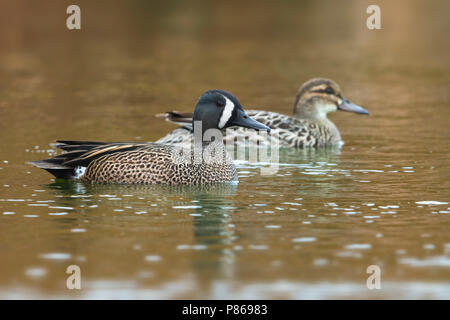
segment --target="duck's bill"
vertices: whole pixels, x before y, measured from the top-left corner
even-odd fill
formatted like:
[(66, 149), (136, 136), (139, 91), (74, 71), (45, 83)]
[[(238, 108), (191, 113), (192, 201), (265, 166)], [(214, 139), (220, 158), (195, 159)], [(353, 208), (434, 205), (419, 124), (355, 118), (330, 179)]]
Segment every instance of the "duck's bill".
[(238, 110), (238, 112), (236, 118), (232, 121), (231, 125), (234, 126), (239, 126), (252, 129), (270, 132), (270, 128), (259, 122), (251, 118), (242, 110)]
[(364, 114), (368, 115), (369, 113), (368, 111), (361, 107), (351, 102), (346, 99), (345, 98), (339, 106), (338, 105), (338, 110), (339, 110), (356, 113), (359, 114)]

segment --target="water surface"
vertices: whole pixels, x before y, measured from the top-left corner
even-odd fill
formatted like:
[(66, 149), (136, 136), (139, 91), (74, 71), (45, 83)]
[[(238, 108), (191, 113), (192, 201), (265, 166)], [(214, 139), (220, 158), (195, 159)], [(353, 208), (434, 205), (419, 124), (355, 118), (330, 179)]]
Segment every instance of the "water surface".
[[(450, 173), (450, 121), (449, 5), (446, 1), (382, 3), (383, 30), (370, 32), (365, 26), (367, 2), (292, 1), (276, 6), (269, 1), (212, 3), (170, 1), (158, 5), (143, 1), (117, 2), (79, 1), (83, 16), (81, 32), (65, 29), (65, 6), (57, 0), (40, 3), (9, 1), (2, 6), (0, 24), (0, 179), (0, 298), (327, 298), (450, 298)], [(290, 114), (297, 88), (307, 79), (319, 76), (336, 79), (349, 99), (371, 111), (369, 117), (341, 112), (330, 116), (340, 130), (345, 143), (342, 149), (304, 150), (280, 150), (280, 168), (274, 176), (261, 176), (259, 164), (237, 162), (240, 184), (214, 187), (110, 186), (55, 182), (50, 175), (26, 163), (55, 154), (50, 144), (57, 139), (154, 141), (175, 127), (154, 118), (154, 114), (173, 109), (191, 111), (200, 93), (216, 87), (232, 91), (245, 106)], [(67, 290), (65, 269), (75, 263), (82, 271), (82, 290)], [(367, 266), (378, 265), (382, 271), (382, 290), (367, 290)]]

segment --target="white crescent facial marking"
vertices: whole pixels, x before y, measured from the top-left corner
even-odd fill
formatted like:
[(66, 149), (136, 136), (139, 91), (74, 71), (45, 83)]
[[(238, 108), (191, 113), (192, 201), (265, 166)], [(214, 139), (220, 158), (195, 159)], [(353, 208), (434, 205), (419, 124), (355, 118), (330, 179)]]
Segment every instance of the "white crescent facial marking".
[(75, 175), (75, 179), (80, 179), (84, 174), (86, 170), (86, 167), (81, 166), (77, 166), (74, 170)]
[(223, 96), (225, 98), (226, 102), (222, 115), (220, 119), (218, 127), (221, 129), (224, 127), (232, 115), (232, 113), (235, 107), (234, 103), (230, 100), (227, 97)]

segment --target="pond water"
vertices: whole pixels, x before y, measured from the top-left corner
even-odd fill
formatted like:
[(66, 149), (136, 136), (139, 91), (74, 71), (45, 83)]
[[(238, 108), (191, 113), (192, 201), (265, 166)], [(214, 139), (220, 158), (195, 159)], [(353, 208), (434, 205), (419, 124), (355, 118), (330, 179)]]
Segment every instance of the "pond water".
[[(382, 3), (382, 30), (370, 31), (365, 27), (366, 1), (331, 2), (327, 1), (287, 2), (276, 6), (269, 1), (208, 3), (168, 1), (158, 5), (143, 1), (118, 2), (78, 1), (82, 11), (82, 31), (68, 31), (65, 27), (66, 9), (60, 1), (37, 3), (11, 1), (3, 5), (0, 22), (0, 256), (0, 298), (139, 298), (160, 299), (183, 298), (287, 298), (291, 299), (342, 298), (450, 298), (450, 90), (450, 38), (449, 1)], [(305, 81), (318, 75), (336, 80), (348, 98), (370, 111), (370, 117), (341, 112), (330, 115), (346, 143), (341, 149), (301, 150), (281, 150), (278, 173), (263, 177), (258, 164), (238, 161), (239, 185), (189, 187), (96, 185), (54, 181), (48, 173), (28, 165), (27, 161), (45, 158), (56, 152), (49, 144), (58, 139), (121, 141), (154, 141), (176, 127), (153, 117), (156, 113), (170, 110), (191, 111), (202, 91), (218, 87), (233, 92), (244, 106), (290, 114), (297, 88)], [(66, 289), (66, 267), (78, 264), (82, 275), (82, 290)], [(381, 290), (369, 290), (366, 285), (370, 264), (381, 268)]]

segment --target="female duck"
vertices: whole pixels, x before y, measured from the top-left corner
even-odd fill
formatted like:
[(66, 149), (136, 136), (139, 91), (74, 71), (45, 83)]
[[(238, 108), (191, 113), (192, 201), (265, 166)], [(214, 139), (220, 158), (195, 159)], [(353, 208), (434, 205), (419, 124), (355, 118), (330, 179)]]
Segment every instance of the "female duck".
[[(339, 131), (335, 125), (327, 117), (328, 113), (339, 110), (363, 114), (369, 114), (366, 110), (352, 103), (343, 97), (340, 88), (333, 80), (319, 78), (310, 80), (302, 85), (297, 93), (294, 105), (293, 116), (289, 116), (275, 112), (256, 110), (248, 110), (248, 115), (271, 128), (271, 137), (278, 137), (279, 146), (302, 148), (307, 147), (321, 147), (339, 145), (343, 144)], [(191, 122), (192, 113), (168, 112), (157, 116), (184, 126), (173, 131), (157, 141), (157, 143), (181, 145), (188, 145), (192, 143), (193, 139), (190, 133), (192, 131)], [(253, 141), (263, 142), (261, 138), (244, 128), (227, 129), (225, 140), (236, 142), (238, 137), (242, 138), (249, 137)]]
[[(172, 146), (153, 143), (118, 143), (79, 141), (58, 141), (57, 147), (67, 152), (49, 159), (30, 162), (36, 166), (46, 170), (57, 178), (102, 183), (147, 184), (201, 184), (231, 182), (237, 180), (237, 174), (231, 158), (226, 151), (219, 130), (234, 126), (240, 126), (252, 129), (270, 131), (268, 127), (248, 117), (236, 97), (230, 93), (222, 90), (211, 90), (204, 93), (199, 99), (193, 115), (194, 127), (201, 127), (200, 134), (196, 134), (195, 146), (199, 148), (193, 152)], [(208, 132), (219, 131), (220, 139), (203, 139), (203, 134)], [(203, 157), (209, 151), (213, 151), (215, 157)]]

